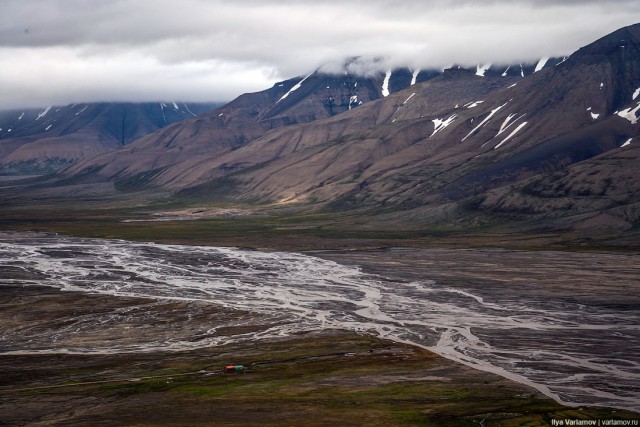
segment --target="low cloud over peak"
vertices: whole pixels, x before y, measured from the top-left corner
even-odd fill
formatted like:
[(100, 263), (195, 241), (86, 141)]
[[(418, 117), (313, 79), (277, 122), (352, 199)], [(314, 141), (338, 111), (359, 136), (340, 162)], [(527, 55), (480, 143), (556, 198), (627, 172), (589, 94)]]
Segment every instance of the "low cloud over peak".
[(88, 0), (4, 0), (0, 27), (0, 107), (5, 108), (85, 101), (178, 99), (188, 101), (228, 100), (244, 92), (264, 89), (279, 80), (307, 73), (311, 70), (357, 56), (381, 58), (380, 67), (407, 65), (415, 68), (442, 67), (450, 64), (505, 63), (532, 61), (543, 56), (567, 55), (584, 45), (620, 27), (640, 21), (640, 5), (635, 1), (476, 1), (408, 0), (403, 2), (351, 0), (299, 1), (149, 0), (96, 2)]

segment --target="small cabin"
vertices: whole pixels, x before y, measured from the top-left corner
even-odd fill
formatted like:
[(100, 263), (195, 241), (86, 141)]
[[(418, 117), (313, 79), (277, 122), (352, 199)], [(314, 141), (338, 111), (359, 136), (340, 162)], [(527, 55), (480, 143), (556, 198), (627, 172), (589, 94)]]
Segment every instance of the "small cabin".
[(242, 365), (227, 365), (224, 369), (225, 372), (240, 372), (244, 371), (244, 366)]

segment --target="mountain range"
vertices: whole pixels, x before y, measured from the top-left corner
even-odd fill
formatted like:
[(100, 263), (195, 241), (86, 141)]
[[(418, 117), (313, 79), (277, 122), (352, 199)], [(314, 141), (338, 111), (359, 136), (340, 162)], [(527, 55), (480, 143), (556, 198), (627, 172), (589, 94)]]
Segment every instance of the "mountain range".
[(170, 124), (211, 110), (219, 104), (211, 103), (163, 103), (89, 103), (60, 106), (48, 106), (43, 108), (0, 111), (0, 173), (36, 173), (51, 172), (83, 159), (126, 145), (138, 138)]
[[(171, 102), (154, 103), (105, 103), (81, 104), (25, 110), (0, 111), (0, 173), (5, 174), (52, 172), (76, 162), (126, 145), (167, 125), (208, 112), (218, 105), (212, 103), (190, 104)], [(366, 66), (358, 57), (345, 62), (345, 76), (337, 76), (318, 72), (276, 84), (272, 89), (254, 94), (247, 94), (234, 101), (226, 110), (234, 110), (232, 116), (225, 117), (224, 127), (256, 127), (253, 122), (266, 122), (244, 135), (239, 134), (233, 144), (241, 144), (274, 127), (312, 121), (335, 115), (441, 74), (443, 70), (420, 70), (398, 69), (382, 74), (366, 77), (357, 77), (346, 70)], [(546, 58), (535, 64), (518, 64), (514, 66), (478, 66), (474, 72), (489, 75), (524, 76), (560, 60)], [(203, 116), (198, 118), (195, 131), (202, 138), (209, 127), (218, 128), (216, 117), (223, 117), (214, 111), (208, 124), (203, 124)], [(181, 144), (190, 137), (179, 136), (176, 143)], [(212, 132), (224, 133), (218, 129)]]
[[(337, 75), (318, 71), (276, 84), (265, 91), (242, 95), (230, 103), (194, 117), (170, 124), (127, 143), (113, 134), (115, 150), (80, 156), (79, 160), (46, 182), (46, 186), (110, 185), (113, 192), (158, 190), (196, 202), (216, 200), (284, 205), (315, 210), (354, 210), (374, 213), (379, 221), (398, 221), (418, 226), (428, 223), (484, 221), (523, 221), (541, 228), (597, 229), (619, 233), (636, 230), (640, 224), (640, 192), (638, 160), (640, 153), (640, 23), (614, 32), (564, 58), (545, 58), (531, 65), (452, 67), (445, 70), (398, 69), (363, 77), (346, 71)], [(74, 145), (74, 139), (59, 133), (60, 143)], [(0, 141), (4, 154), (10, 144), (17, 144), (15, 139)]]
[[(400, 98), (410, 87), (425, 88), (429, 93), (417, 98), (437, 96), (446, 102), (454, 99), (468, 105), (498, 88), (504, 87), (545, 66), (549, 67), (560, 60), (545, 60), (527, 67), (504, 66), (494, 70), (488, 65), (469, 70), (457, 67), (446, 70), (419, 70), (399, 69), (367, 77), (354, 75), (346, 71), (340, 75), (317, 72), (278, 83), (266, 91), (244, 95), (213, 111), (174, 125), (140, 139), (123, 151), (113, 152), (77, 164), (64, 174), (77, 174), (88, 168), (95, 175), (122, 183), (133, 180), (138, 185), (145, 184), (173, 189), (192, 187), (217, 177), (270, 159), (270, 154), (274, 149), (276, 157), (283, 157), (288, 132), (302, 133), (315, 144), (345, 135), (340, 123), (348, 125), (351, 131), (367, 130), (397, 119), (390, 116), (399, 108)], [(278, 138), (282, 131), (284, 138), (275, 144), (260, 142), (267, 138)], [(365, 120), (356, 126), (352, 117)], [(452, 79), (450, 75), (459, 75), (460, 79)], [(400, 114), (399, 120), (403, 120), (407, 114)], [(432, 86), (425, 86), (429, 82), (437, 82)], [(293, 151), (304, 147), (299, 144)]]

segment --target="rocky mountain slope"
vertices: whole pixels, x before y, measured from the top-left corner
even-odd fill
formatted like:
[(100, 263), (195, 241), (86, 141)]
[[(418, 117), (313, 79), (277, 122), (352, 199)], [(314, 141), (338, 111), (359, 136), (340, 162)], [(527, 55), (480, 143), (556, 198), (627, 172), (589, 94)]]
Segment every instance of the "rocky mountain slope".
[(216, 104), (182, 103), (168, 102), (170, 103), (112, 103), (78, 104), (56, 107), (51, 106), (40, 109), (0, 111), (0, 173), (37, 173), (46, 172), (127, 144), (140, 137), (153, 132), (167, 125), (211, 110)]
[[(222, 189), (231, 197), (247, 200), (330, 203), (334, 207), (390, 206), (408, 207), (458, 202), (484, 194), (494, 187), (504, 194), (510, 194), (511, 185), (539, 175), (545, 181), (553, 180), (553, 173), (611, 151), (626, 150), (638, 136), (637, 115), (639, 110), (640, 68), (639, 29), (637, 25), (616, 32), (580, 50), (562, 63), (506, 86), (498, 77), (480, 77), (457, 69), (379, 101), (330, 119), (299, 127), (276, 130), (231, 153), (207, 160), (208, 174), (195, 176), (196, 167), (167, 181), (179, 188), (198, 181), (218, 180), (200, 187), (205, 193)], [(615, 188), (617, 182), (631, 179), (637, 173), (637, 160), (630, 150), (619, 162), (626, 174), (605, 172)], [(546, 213), (562, 194), (551, 193), (533, 203)], [(625, 183), (624, 188), (630, 203), (639, 193), (633, 184)], [(575, 204), (575, 214), (595, 207), (584, 201), (582, 208)], [(485, 210), (496, 211), (488, 196), (481, 205)], [(513, 213), (529, 212), (529, 207), (513, 205)], [(592, 173), (593, 160), (579, 166)], [(638, 219), (632, 215), (625, 218), (628, 226)], [(156, 179), (163, 180), (170, 171), (162, 171)], [(596, 178), (587, 187), (602, 186)]]
[(312, 206), (317, 209), (393, 209), (393, 219), (409, 219), (416, 224), (472, 215), (503, 219), (553, 219), (557, 225), (577, 220), (583, 225), (614, 216), (619, 230), (637, 226), (640, 195), (637, 141), (640, 136), (640, 24), (623, 28), (581, 49), (568, 58), (540, 61), (531, 68), (507, 67), (452, 68), (445, 71), (396, 70), (369, 77), (316, 73), (277, 84), (266, 91), (245, 95), (209, 113), (164, 128), (120, 149), (77, 163), (62, 173), (67, 182), (114, 182), (117, 190), (164, 188), (195, 200), (229, 200)]
[[(160, 186), (172, 189), (197, 185), (212, 174), (208, 163), (222, 153), (230, 152), (246, 145), (276, 129), (317, 122), (321, 129), (323, 120), (331, 120), (364, 106), (373, 101), (395, 98), (390, 95), (411, 87), (416, 87), (445, 74), (443, 70), (420, 70), (398, 69), (366, 76), (357, 75), (350, 72), (353, 62), (348, 62), (341, 74), (329, 74), (319, 71), (278, 83), (266, 91), (243, 95), (226, 105), (206, 114), (174, 125), (141, 139), (129, 147), (78, 163), (65, 173), (69, 175), (92, 174), (91, 179), (117, 180), (127, 187), (132, 184)], [(457, 67), (450, 71), (495, 81), (490, 88), (478, 89), (483, 93), (522, 78), (543, 68), (550, 68), (564, 59), (557, 58), (551, 59), (545, 58), (534, 64), (510, 66), (480, 66), (467, 70)], [(367, 120), (365, 126), (376, 125), (376, 120)], [(383, 108), (394, 108), (388, 101)], [(238, 169), (233, 164), (227, 171)], [(193, 177), (183, 176), (185, 172)]]

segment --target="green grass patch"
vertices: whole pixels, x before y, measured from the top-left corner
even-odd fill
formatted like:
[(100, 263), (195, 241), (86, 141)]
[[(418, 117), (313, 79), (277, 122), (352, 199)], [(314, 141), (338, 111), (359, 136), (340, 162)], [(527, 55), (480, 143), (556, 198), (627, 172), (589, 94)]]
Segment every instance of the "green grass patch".
[[(640, 415), (603, 408), (567, 408), (523, 386), (494, 375), (455, 364), (424, 350), (367, 336), (344, 332), (333, 332), (316, 335), (292, 337), (284, 341), (203, 349), (191, 352), (102, 356), (98, 364), (90, 357), (68, 360), (69, 366), (87, 363), (77, 385), (70, 384), (27, 393), (19, 392), (12, 399), (32, 399), (39, 404), (29, 407), (40, 408), (50, 399), (58, 405), (61, 398), (73, 396), (66, 404), (101, 401), (91, 414), (91, 424), (126, 425), (209, 425), (213, 422), (223, 425), (367, 425), (394, 426), (398, 425), (477, 426), (483, 419), (486, 426), (546, 425), (553, 419), (637, 419)], [(241, 373), (224, 373), (221, 368), (230, 363), (243, 363), (247, 369)], [(84, 424), (83, 411), (71, 412), (67, 424)], [(92, 380), (103, 379), (110, 374), (115, 379), (110, 383), (91, 384)], [(139, 378), (143, 374), (162, 378)], [(96, 378), (90, 376), (93, 368)]]

